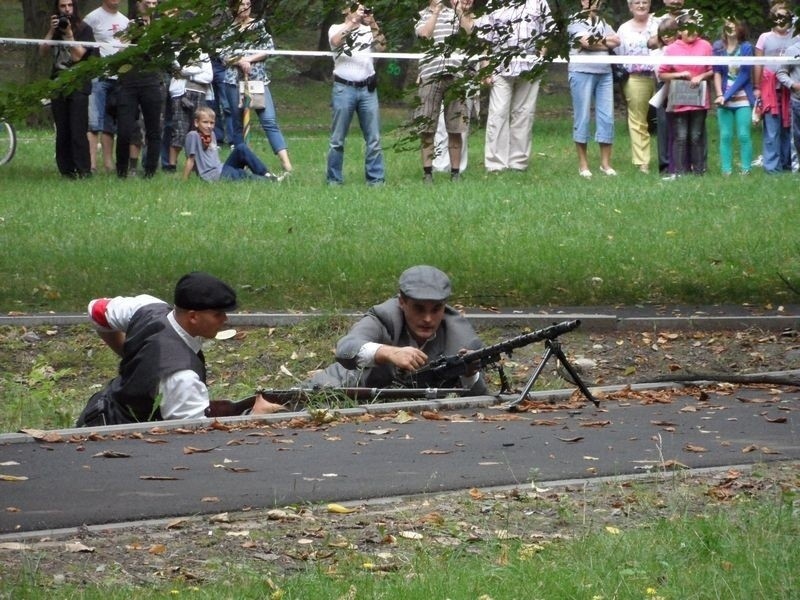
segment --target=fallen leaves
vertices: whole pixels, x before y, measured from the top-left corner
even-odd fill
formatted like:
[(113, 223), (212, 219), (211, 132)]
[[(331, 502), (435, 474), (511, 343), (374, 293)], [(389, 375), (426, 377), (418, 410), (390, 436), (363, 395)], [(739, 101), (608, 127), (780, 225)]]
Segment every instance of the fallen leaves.
[(59, 443), (64, 441), (63, 437), (55, 431), (47, 431), (36, 429), (20, 429), (20, 432), (28, 435), (34, 438), (35, 440), (50, 443)]
[(785, 417), (779, 417), (773, 418), (767, 417), (765, 414), (764, 418), (768, 423), (772, 423), (781, 424), (787, 423), (787, 418)]
[(329, 503), (327, 506), (327, 510), (329, 513), (342, 514), (348, 514), (359, 511), (357, 508), (349, 508), (337, 503)]
[(687, 452), (702, 453), (706, 453), (708, 450), (704, 447), (694, 444), (688, 443), (684, 445), (683, 450)]
[(207, 453), (212, 451), (216, 449), (216, 446), (208, 448), (198, 448), (191, 446), (185, 446), (183, 449), (183, 454), (188, 455), (198, 453)]
[(118, 451), (110, 450), (104, 450), (93, 455), (93, 458), (130, 458), (131, 456), (130, 454)]
[(742, 453), (748, 453), (756, 451), (760, 451), (762, 454), (775, 455), (780, 455), (781, 452), (770, 448), (765, 446), (760, 447), (756, 444), (752, 444), (747, 446), (742, 449)]

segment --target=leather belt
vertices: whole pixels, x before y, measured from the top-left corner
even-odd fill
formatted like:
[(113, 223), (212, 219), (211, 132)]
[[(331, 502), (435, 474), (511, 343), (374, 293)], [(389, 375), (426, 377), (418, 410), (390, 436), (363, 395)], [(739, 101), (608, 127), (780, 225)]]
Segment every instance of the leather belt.
[(353, 87), (359, 88), (368, 86), (369, 82), (369, 78), (365, 79), (366, 80), (356, 82), (347, 80), (342, 78), (337, 75), (334, 75), (334, 81), (341, 84)]

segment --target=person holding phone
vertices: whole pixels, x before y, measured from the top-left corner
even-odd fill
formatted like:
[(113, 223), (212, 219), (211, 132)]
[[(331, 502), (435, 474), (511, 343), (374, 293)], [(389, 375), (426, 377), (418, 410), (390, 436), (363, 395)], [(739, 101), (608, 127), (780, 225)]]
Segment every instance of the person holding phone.
[[(451, 99), (447, 93), (457, 82), (457, 71), (464, 66), (464, 58), (442, 55), (429, 60), (424, 58), (420, 63), (418, 92), (420, 103), (414, 114), (421, 141), (421, 154), (423, 170), (423, 182), (427, 184), (433, 183), (434, 136), (443, 99), (448, 98), (444, 105), (445, 126), (448, 134), (448, 147), (451, 169), (451, 181), (459, 181), (462, 147), (462, 134), (469, 130), (469, 111), (465, 94), (460, 94)], [(430, 39), (436, 44), (441, 44), (447, 38), (463, 30), (471, 34), (474, 24), (472, 13), (472, 0), (452, 0), (452, 7), (447, 6), (440, 0), (431, 0), (428, 6), (420, 12), (420, 17), (415, 27), (417, 37)]]
[(329, 185), (340, 185), (344, 182), (343, 167), (345, 141), (353, 116), (357, 115), (366, 146), (364, 172), (367, 185), (373, 186), (385, 184), (385, 167), (380, 138), (379, 107), (377, 88), (377, 78), (371, 54), (373, 50), (382, 51), (386, 48), (386, 39), (374, 17), (372, 9), (360, 3), (352, 3), (344, 11), (344, 22), (330, 26), (328, 34), (330, 47), (336, 53), (333, 72), (334, 78), (331, 103), (332, 111), (332, 124), (327, 157), (326, 180)]

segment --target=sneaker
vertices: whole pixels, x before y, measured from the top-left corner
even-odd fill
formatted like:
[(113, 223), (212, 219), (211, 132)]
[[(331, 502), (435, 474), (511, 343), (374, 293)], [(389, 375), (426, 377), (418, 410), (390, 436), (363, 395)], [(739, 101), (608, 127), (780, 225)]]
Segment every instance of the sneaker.
[(459, 173), (451, 173), (450, 177), (450, 181), (453, 182), (457, 182), (461, 180), (461, 174)]
[(604, 175), (609, 176), (616, 176), (617, 172), (611, 167), (606, 167), (600, 166), (599, 169)]
[(678, 178), (677, 174), (671, 174), (661, 178), (662, 181), (673, 181), (677, 179)]
[(423, 178), (423, 184), (429, 185), (433, 184), (433, 177), (431, 173), (424, 173)]
[(580, 169), (579, 172), (579, 176), (588, 179), (592, 177), (592, 172), (588, 169)]

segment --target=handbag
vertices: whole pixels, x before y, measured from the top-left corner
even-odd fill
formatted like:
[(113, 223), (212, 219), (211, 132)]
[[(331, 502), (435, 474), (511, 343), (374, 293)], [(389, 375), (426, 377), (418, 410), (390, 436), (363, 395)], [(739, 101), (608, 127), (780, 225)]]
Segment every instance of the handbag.
[(703, 81), (697, 86), (692, 87), (689, 81), (680, 79), (670, 80), (668, 96), (667, 112), (671, 112), (675, 106), (694, 106), (702, 108), (706, 107), (708, 102), (707, 93), (707, 82)]
[(245, 97), (249, 95), (249, 102), (248, 107), (252, 109), (265, 109), (265, 82), (257, 80), (253, 81), (246, 79), (239, 82), (239, 108), (245, 108)]

